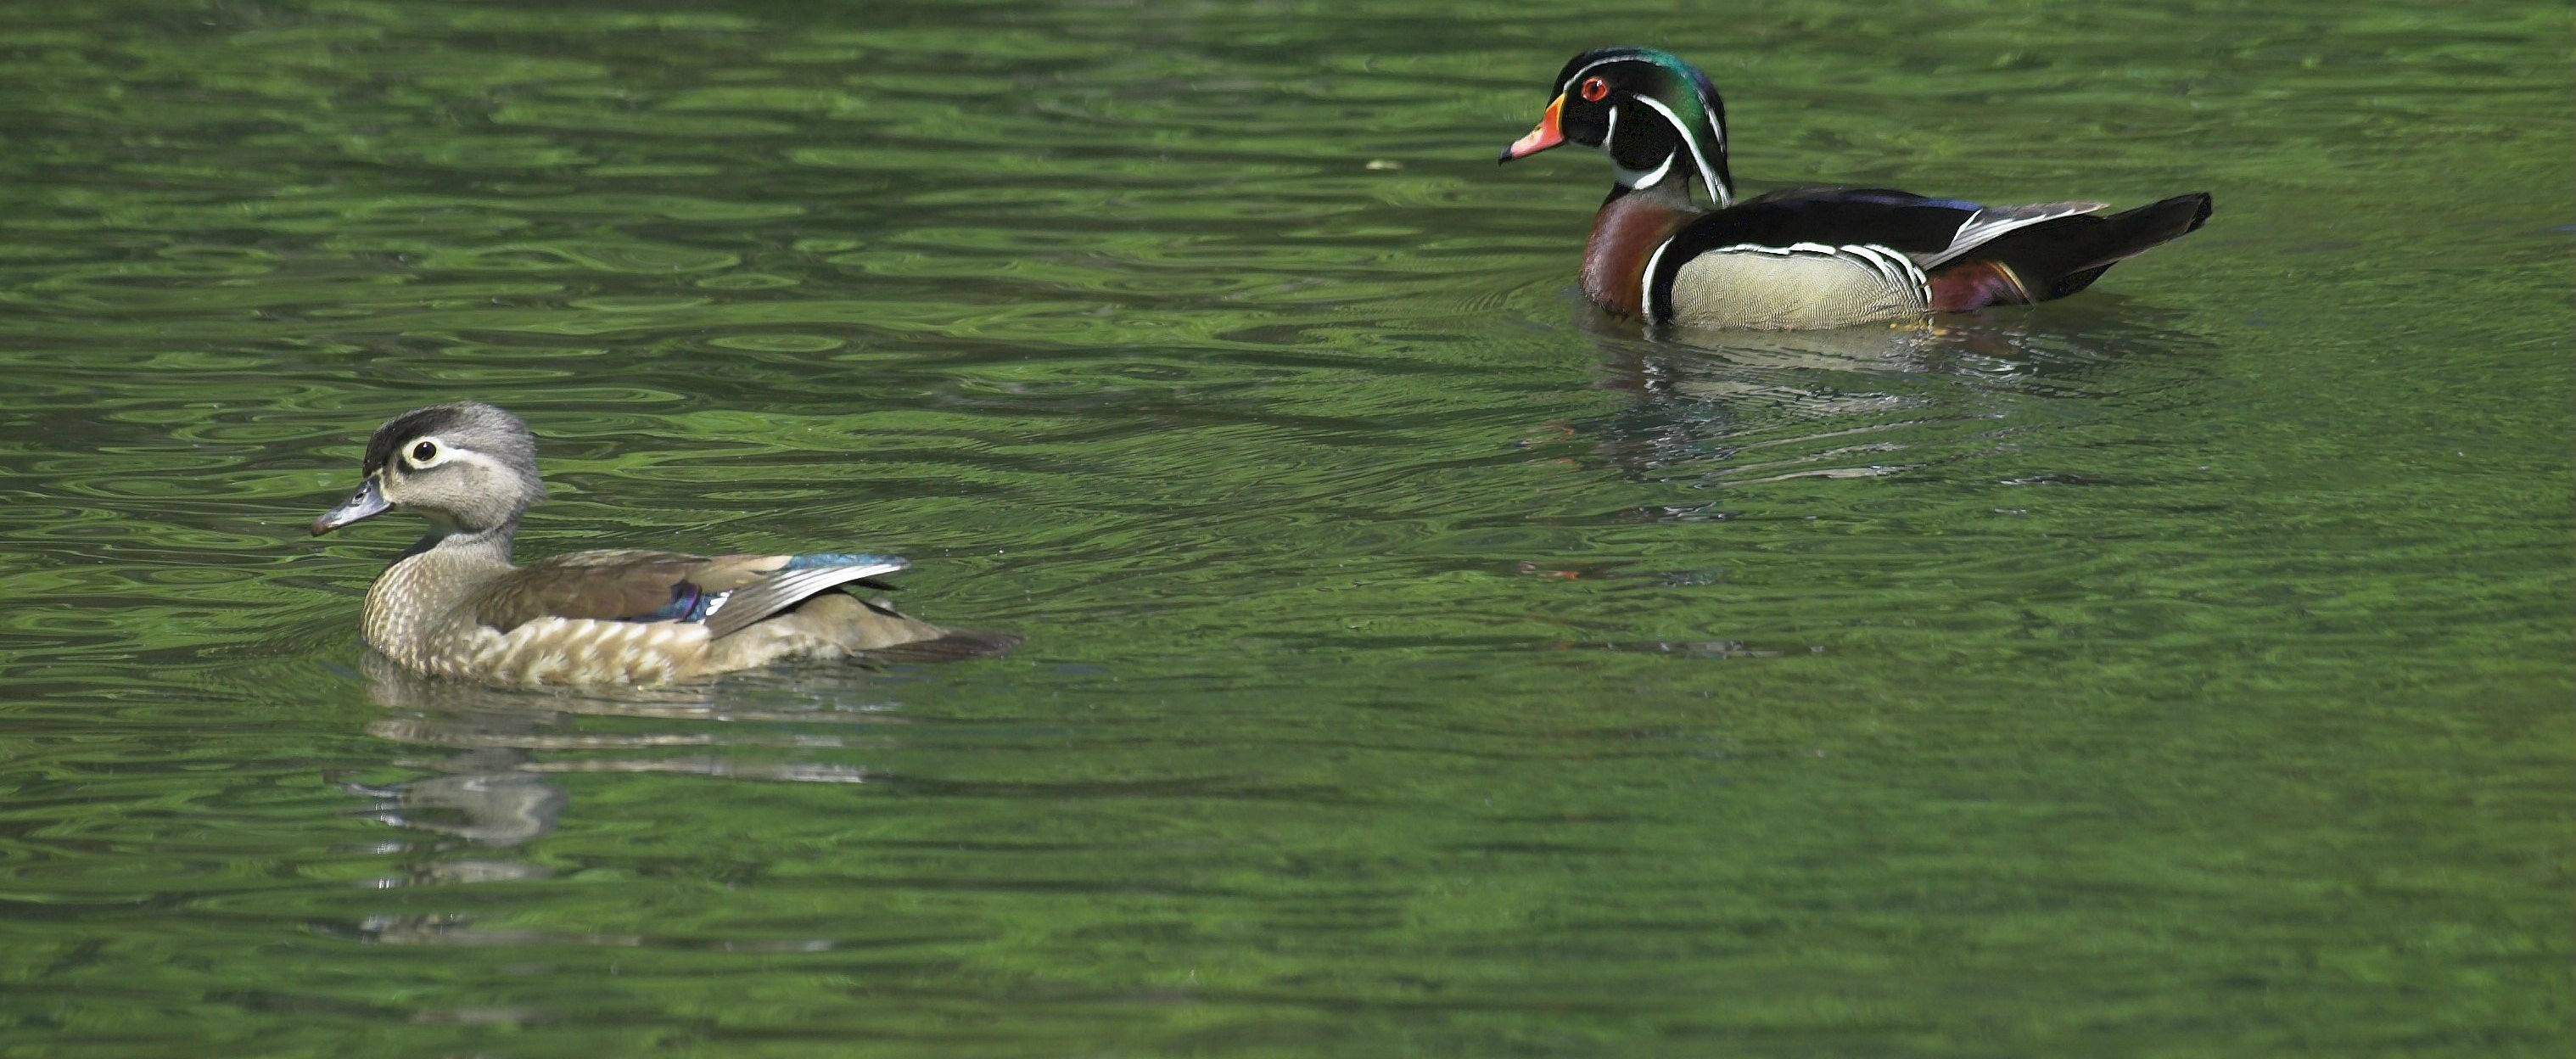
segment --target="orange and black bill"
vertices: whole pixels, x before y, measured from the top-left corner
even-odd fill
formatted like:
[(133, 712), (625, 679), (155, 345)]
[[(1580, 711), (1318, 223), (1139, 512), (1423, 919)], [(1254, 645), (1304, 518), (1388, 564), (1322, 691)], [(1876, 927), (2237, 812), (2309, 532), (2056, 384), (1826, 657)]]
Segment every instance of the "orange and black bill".
[(1498, 158), (1498, 162), (1507, 162), (1557, 146), (1564, 142), (1560, 119), (1565, 100), (1560, 93), (1547, 106), (1539, 123), (1531, 132), (1507, 146)]

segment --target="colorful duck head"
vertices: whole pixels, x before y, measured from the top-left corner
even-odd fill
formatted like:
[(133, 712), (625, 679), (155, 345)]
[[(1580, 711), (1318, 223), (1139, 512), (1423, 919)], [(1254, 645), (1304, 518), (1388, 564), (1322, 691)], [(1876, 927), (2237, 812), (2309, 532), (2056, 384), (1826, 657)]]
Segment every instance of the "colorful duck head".
[(1553, 85), (1553, 94), (1536, 129), (1504, 149), (1499, 160), (1506, 163), (1568, 142), (1601, 150), (1611, 156), (1619, 188), (1631, 191), (1658, 188), (1670, 181), (1700, 180), (1720, 207), (1733, 205), (1734, 195), (1727, 163), (1723, 101), (1703, 73), (1675, 55), (1655, 49), (1620, 47), (1594, 50), (1577, 55), (1564, 66)]

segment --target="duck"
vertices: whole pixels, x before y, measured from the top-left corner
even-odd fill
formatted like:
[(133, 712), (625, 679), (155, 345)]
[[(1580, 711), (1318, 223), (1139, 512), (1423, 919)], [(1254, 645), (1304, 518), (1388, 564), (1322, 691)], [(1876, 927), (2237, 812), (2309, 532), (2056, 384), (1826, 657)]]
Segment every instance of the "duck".
[(357, 490), (310, 525), (316, 537), (392, 511), (419, 514), (431, 528), (372, 583), (363, 603), (361, 625), (366, 644), (405, 669), (437, 677), (513, 686), (662, 684), (796, 660), (933, 661), (1001, 654), (1022, 641), (1013, 634), (948, 628), (902, 615), (880, 599), (861, 599), (852, 588), (893, 589), (879, 578), (910, 566), (901, 556), (850, 552), (710, 556), (646, 549), (578, 550), (517, 566), (511, 555), (523, 514), (547, 495), (538, 469), (536, 439), (524, 420), (490, 404), (463, 401), (413, 409), (381, 425), (369, 439)]
[[(1595, 218), (1581, 266), (1585, 297), (1609, 311), (1656, 325), (1772, 330), (1835, 328), (2056, 299), (2087, 288), (2114, 264), (2200, 228), (2211, 214), (2211, 195), (2193, 191), (2106, 216), (2107, 202), (2086, 201), (1994, 206), (1882, 188), (1797, 185), (1739, 201), (1729, 167), (1724, 102), (1705, 74), (1671, 52), (1615, 46), (1576, 54), (1559, 72), (1537, 127), (1500, 152), (1505, 164), (1569, 143), (1601, 150), (1613, 161), (1615, 183)], [(1708, 205), (1693, 198), (1693, 183), (1704, 189)]]

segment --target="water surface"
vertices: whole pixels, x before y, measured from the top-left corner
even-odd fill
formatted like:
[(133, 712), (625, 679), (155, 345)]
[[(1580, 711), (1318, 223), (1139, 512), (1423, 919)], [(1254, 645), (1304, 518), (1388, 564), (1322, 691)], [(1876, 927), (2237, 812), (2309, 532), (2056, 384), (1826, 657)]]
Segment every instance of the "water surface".
[[(3, 1055), (1279, 1055), (1922, 1056), (2563, 1055), (2570, 1021), (2570, 179), (2565, 11), (2517, 4), (1755, 5), (1683, 13), (1641, 5), (388, 3), (0, 3), (0, 367), (0, 534), (0, 1027)], [(359, 594), (415, 529), (385, 521), (312, 543), (302, 528), (349, 489), (367, 431), (406, 407), (472, 396), (532, 421), (556, 498), (530, 518), (523, 554), (637, 542), (725, 552), (860, 547), (911, 556), (903, 602), (925, 616), (1028, 634), (1013, 657), (952, 667), (796, 668), (637, 695), (496, 693), (388, 673), (354, 638)], [(1623, 41), (1676, 49), (1725, 89), (1747, 188), (1825, 179), (2014, 202), (2215, 193), (2211, 226), (2051, 305), (1824, 336), (1648, 335), (1582, 307), (1570, 280), (1606, 167), (1571, 150), (1497, 168), (1567, 54)]]

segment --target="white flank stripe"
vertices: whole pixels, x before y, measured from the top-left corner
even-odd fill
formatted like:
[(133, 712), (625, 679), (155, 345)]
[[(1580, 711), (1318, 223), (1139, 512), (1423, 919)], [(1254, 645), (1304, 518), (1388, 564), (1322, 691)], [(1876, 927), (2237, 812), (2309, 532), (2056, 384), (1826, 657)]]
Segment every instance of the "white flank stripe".
[(1654, 290), (1656, 274), (1661, 260), (1673, 241), (1669, 238), (1658, 246), (1650, 257), (1642, 275), (1641, 311), (1647, 321), (1651, 323), (1655, 320)]

